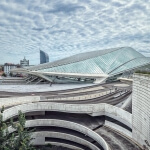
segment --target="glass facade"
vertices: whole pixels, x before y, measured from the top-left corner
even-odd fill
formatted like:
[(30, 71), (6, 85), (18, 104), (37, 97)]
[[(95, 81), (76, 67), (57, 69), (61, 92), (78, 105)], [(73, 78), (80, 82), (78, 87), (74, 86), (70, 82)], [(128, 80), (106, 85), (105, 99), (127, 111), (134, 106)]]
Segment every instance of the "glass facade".
[(142, 66), (144, 66), (148, 64), (150, 64), (150, 58), (142, 57), (141, 58), (137, 58), (128, 62), (123, 65), (119, 67), (110, 74), (112, 75), (119, 74), (119, 73), (134, 69), (139, 68)]
[(40, 51), (40, 64), (46, 63), (49, 62), (49, 58), (48, 54), (41, 50)]
[(77, 61), (72, 63), (61, 65), (55, 66), (57, 67), (52, 67), (39, 70), (37, 71), (44, 72), (51, 72), (68, 73), (74, 73), (91, 74), (113, 74), (113, 72), (115, 72), (116, 68), (117, 70), (119, 69), (118, 67), (122, 66), (125, 63), (135, 59), (143, 57), (144, 60), (146, 58), (141, 54), (131, 48), (119, 48), (121, 49), (114, 50), (96, 57), (92, 58), (85, 59), (84, 61), (82, 58), (80, 62), (78, 58)]

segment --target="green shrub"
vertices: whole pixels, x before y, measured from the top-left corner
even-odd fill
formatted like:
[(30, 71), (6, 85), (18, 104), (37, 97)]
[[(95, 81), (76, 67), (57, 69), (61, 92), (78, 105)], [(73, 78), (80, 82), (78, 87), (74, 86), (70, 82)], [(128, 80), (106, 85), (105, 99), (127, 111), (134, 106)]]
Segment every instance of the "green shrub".
[[(25, 128), (25, 124), (26, 120), (25, 121), (25, 116), (20, 110), (18, 113), (18, 122), (16, 123), (15, 124), (11, 118), (11, 121), (3, 121), (3, 116), (4, 106), (1, 110), (0, 117), (0, 150), (36, 150), (30, 143), (32, 139), (31, 137), (31, 133)], [(9, 133), (8, 128), (10, 126), (16, 130), (14, 133)]]
[(146, 74), (150, 74), (150, 72), (146, 71), (137, 70), (136, 72), (135, 70), (135, 73)]

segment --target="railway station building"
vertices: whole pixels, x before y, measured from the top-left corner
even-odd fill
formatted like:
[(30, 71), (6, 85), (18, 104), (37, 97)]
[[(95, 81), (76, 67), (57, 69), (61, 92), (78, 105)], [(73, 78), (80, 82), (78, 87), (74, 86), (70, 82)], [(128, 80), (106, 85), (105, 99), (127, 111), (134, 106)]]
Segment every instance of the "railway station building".
[(25, 73), (29, 75), (29, 77), (34, 76), (33, 81), (34, 77), (36, 81), (38, 77), (39, 78), (50, 82), (57, 83), (100, 83), (104, 81), (108, 81), (114, 79), (121, 76), (125, 76), (127, 77), (131, 75), (137, 70), (141, 67), (145, 66), (150, 64), (150, 58), (146, 57), (132, 48), (128, 47), (120, 47), (118, 48), (114, 48), (110, 49), (93, 51), (84, 53), (77, 54), (57, 61), (42, 64), (30, 67), (11, 70), (14, 72), (18, 72)]

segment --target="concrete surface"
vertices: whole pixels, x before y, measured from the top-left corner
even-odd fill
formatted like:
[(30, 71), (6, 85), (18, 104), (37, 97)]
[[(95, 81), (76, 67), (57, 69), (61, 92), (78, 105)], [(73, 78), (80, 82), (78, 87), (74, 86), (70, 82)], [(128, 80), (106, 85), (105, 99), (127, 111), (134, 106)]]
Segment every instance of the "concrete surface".
[[(80, 89), (76, 91), (70, 91), (70, 92), (67, 92), (67, 93), (80, 93), (80, 92), (88, 92), (88, 91), (101, 90), (105, 88), (101, 86), (97, 86), (95, 87), (95, 86), (90, 88), (90, 89)], [(65, 92), (66, 93), (66, 92)]]
[(124, 135), (130, 137), (128, 138), (132, 138), (132, 132), (131, 132), (123, 127), (114, 123), (107, 120), (105, 120), (105, 124), (104, 125), (118, 131), (119, 132)]
[[(96, 98), (106, 95), (110, 93), (110, 90), (107, 90), (103, 92), (99, 92), (91, 94), (89, 93), (90, 94), (81, 95), (79, 94), (75, 96), (72, 96), (68, 97), (70, 96), (66, 97), (60, 97), (46, 98), (48, 100), (57, 100), (64, 101), (71, 100), (75, 101), (80, 100), (84, 100)], [(112, 91), (111, 89), (111, 92), (115, 92), (114, 88)]]
[(127, 87), (131, 85), (125, 84), (114, 84), (114, 87)]
[(95, 131), (99, 134), (106, 140), (112, 150), (141, 150), (141, 148), (137, 145), (134, 143), (133, 143), (131, 139), (127, 138), (119, 133), (109, 128), (102, 126), (104, 127), (102, 127)]
[(51, 86), (48, 84), (40, 84), (38, 85), (0, 85), (0, 91), (15, 92), (36, 92), (51, 91), (55, 91), (60, 90), (71, 89), (83, 87), (90, 86), (94, 85), (92, 84), (52, 84), (52, 86)]

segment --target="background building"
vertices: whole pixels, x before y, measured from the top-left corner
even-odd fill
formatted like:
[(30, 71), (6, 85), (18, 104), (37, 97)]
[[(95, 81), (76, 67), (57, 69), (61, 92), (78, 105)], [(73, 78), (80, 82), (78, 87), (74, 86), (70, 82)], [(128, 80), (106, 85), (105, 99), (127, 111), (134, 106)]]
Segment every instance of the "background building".
[(23, 60), (20, 60), (20, 65), (22, 68), (25, 67), (29, 66), (29, 60), (27, 60), (26, 61), (25, 56)]
[(19, 66), (18, 64), (16, 65), (17, 64), (5, 63), (4, 66), (4, 72), (7, 76), (8, 75), (10, 74), (10, 70), (16, 68), (20, 67)]
[(4, 66), (2, 65), (0, 65), (0, 76), (2, 76), (4, 71), (2, 70), (4, 70)]
[(40, 64), (46, 63), (49, 62), (49, 58), (48, 54), (41, 50), (40, 51)]

